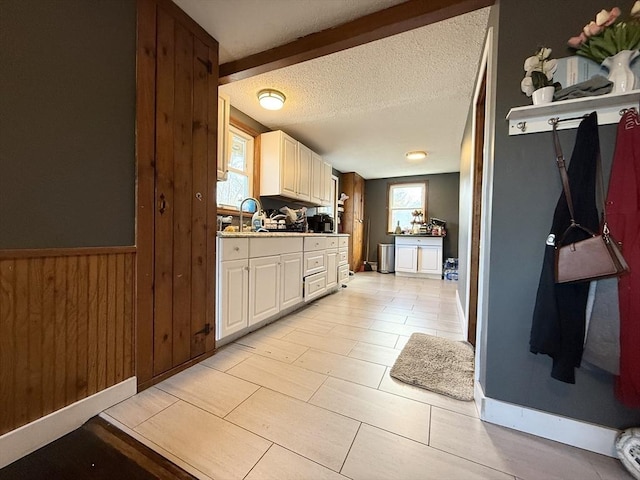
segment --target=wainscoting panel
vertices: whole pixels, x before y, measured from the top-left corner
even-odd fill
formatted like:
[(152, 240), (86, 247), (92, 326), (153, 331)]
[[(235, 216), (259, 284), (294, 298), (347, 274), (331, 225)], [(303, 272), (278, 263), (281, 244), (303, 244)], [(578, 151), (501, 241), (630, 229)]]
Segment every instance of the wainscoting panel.
[(0, 435), (26, 424), (134, 376), (133, 336), (134, 307), (135, 247), (107, 247), (100, 248), (0, 251), (0, 406)]

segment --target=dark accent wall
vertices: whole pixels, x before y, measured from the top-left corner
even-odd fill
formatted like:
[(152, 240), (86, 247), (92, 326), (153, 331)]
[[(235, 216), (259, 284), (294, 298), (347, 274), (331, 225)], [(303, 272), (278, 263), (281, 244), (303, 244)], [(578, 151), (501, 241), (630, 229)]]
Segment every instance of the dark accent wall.
[(2, 0), (0, 7), (0, 147), (0, 248), (37, 248), (133, 245), (135, 241), (135, 78), (136, 2), (132, 0), (55, 0)]
[[(565, 45), (568, 38), (576, 34), (603, 6), (601, 0), (539, 0), (535, 2), (523, 2), (519, 0), (502, 0), (500, 4), (496, 98), (496, 119), (490, 261), (488, 312), (486, 320), (486, 363), (484, 391), (488, 397), (614, 428), (637, 426), (640, 422), (640, 410), (627, 409), (615, 399), (613, 391), (614, 376), (582, 368), (577, 370), (575, 386), (550, 379), (551, 359), (547, 356), (529, 354), (529, 334), (546, 239), (561, 186), (554, 158), (551, 134), (547, 132), (509, 137), (505, 117), (511, 107), (531, 104), (520, 91), (523, 61), (541, 44), (552, 48), (554, 59), (573, 54)], [(599, 128), (603, 163), (607, 181), (614, 147), (616, 125)], [(576, 129), (561, 131), (561, 140), (568, 158), (572, 152)], [(633, 2), (626, 0), (618, 5), (627, 14)]]
[[(387, 234), (387, 202), (388, 187), (389, 183), (428, 181), (428, 191), (427, 210), (425, 218), (436, 217), (447, 221), (447, 235), (444, 240), (444, 258), (458, 256), (458, 228), (459, 214), (458, 210), (459, 196), (459, 173), (454, 173), (366, 180), (365, 183), (365, 222), (371, 221), (370, 237), (364, 240), (369, 243), (369, 261), (377, 261), (377, 247), (379, 243), (394, 244), (394, 237)], [(367, 225), (365, 224), (365, 238), (367, 230)]]

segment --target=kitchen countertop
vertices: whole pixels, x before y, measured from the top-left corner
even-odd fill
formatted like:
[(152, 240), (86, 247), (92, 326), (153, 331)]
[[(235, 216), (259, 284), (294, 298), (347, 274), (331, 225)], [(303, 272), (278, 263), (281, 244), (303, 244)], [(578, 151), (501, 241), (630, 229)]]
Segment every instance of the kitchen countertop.
[(311, 233), (289, 232), (277, 232), (217, 232), (217, 236), (224, 238), (265, 237), (263, 238), (272, 237), (303, 237), (307, 236), (311, 237), (316, 236), (349, 236), (349, 234), (345, 234), (337, 233), (339, 234), (327, 233)]

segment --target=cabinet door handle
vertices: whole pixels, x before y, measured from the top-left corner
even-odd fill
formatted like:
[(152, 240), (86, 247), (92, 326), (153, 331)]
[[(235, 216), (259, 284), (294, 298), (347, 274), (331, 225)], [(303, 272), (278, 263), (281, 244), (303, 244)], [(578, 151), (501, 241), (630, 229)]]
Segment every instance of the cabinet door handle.
[(159, 198), (160, 199), (159, 206), (159, 212), (161, 215), (165, 212), (166, 208), (166, 204), (165, 195), (163, 194), (161, 194)]

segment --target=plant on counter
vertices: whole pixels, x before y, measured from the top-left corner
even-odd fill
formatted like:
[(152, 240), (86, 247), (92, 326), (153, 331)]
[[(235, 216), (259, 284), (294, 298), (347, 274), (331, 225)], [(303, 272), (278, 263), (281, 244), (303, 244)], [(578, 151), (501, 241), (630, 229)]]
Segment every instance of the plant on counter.
[(537, 90), (551, 85), (555, 90), (559, 90), (562, 86), (557, 82), (553, 82), (553, 76), (557, 68), (557, 60), (553, 59), (549, 59), (552, 49), (541, 46), (538, 51), (532, 56), (527, 58), (524, 63), (525, 76), (521, 83), (521, 90), (529, 97)]
[(623, 21), (619, 19), (622, 11), (617, 6), (608, 11), (603, 9), (597, 14), (596, 18), (585, 26), (580, 34), (568, 40), (568, 45), (576, 50), (576, 54), (601, 63), (607, 58), (625, 50), (638, 50), (640, 46), (640, 0), (636, 0), (632, 7), (629, 20)]

